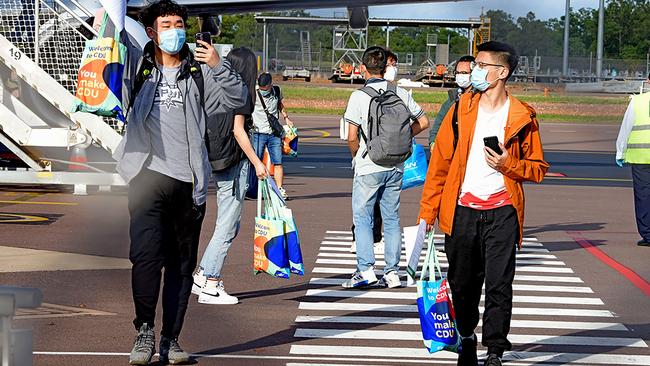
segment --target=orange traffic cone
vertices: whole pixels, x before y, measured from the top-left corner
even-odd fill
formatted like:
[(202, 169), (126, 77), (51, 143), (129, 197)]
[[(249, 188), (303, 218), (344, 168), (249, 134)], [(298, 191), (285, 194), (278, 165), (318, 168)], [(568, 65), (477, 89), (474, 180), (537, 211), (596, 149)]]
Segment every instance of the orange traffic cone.
[(83, 165), (88, 162), (86, 153), (84, 149), (77, 145), (72, 148), (71, 156), (70, 159), (69, 170), (78, 171), (84, 171), (89, 170), (87, 166)]
[(274, 165), (271, 163), (269, 154), (268, 149), (265, 148), (265, 152), (264, 153), (262, 162), (263, 162), (269, 172), (270, 176), (274, 176)]
[[(87, 166), (80, 164), (87, 164), (88, 161), (85, 149), (78, 145), (73, 147), (70, 159), (69, 170), (77, 172), (85, 171), (89, 170)], [(80, 195), (84, 196), (87, 195), (87, 184), (74, 184), (73, 195)]]

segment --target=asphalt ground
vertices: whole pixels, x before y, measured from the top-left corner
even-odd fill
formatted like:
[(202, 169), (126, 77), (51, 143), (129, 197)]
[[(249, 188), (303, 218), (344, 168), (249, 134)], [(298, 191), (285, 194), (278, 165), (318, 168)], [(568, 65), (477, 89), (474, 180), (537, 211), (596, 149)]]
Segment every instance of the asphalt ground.
[[(315, 289), (338, 290), (337, 286), (321, 287), (315, 278), (342, 279), (346, 274), (323, 274), (319, 268), (329, 239), (335, 244), (345, 244), (347, 234), (327, 233), (349, 231), (351, 222), (351, 182), (350, 157), (344, 142), (338, 139), (338, 119), (330, 116), (296, 116), (295, 121), (301, 131), (300, 156), (286, 159), (286, 188), (292, 199), (289, 203), (298, 222), (307, 275), (284, 280), (252, 274), (252, 241), (255, 201), (246, 201), (240, 234), (231, 248), (223, 273), (227, 290), (241, 300), (237, 306), (200, 306), (193, 295), (180, 342), (186, 350), (199, 355), (197, 362), (203, 365), (306, 365), (327, 364), (366, 365), (437, 364), (454, 363), (453, 358), (429, 360), (408, 352), (413, 349), (423, 350), (419, 341), (407, 341), (409, 334), (399, 332), (398, 325), (353, 324), (351, 333), (341, 332), (338, 325), (322, 324), (314, 335), (296, 319), (302, 316), (323, 315), (303, 303), (335, 302), (344, 305), (353, 300), (309, 295)], [(1, 243), (0, 284), (37, 287), (43, 290), (46, 306), (38, 311), (21, 313), (14, 326), (34, 328), (35, 365), (59, 365), (82, 364), (105, 365), (126, 364), (135, 333), (131, 323), (133, 315), (128, 257), (128, 218), (126, 192), (98, 193), (80, 198), (56, 187), (14, 187), (0, 189)], [(540, 184), (526, 184), (526, 237), (534, 237), (574, 275), (604, 303), (595, 309), (607, 309), (615, 321), (627, 327), (625, 337), (639, 340), (632, 347), (617, 345), (618, 333), (606, 329), (595, 335), (614, 338), (612, 343), (587, 346), (524, 341), (513, 349), (518, 352), (574, 353), (606, 356), (605, 360), (590, 362), (586, 355), (579, 364), (619, 364), (621, 359), (607, 356), (650, 357), (646, 342), (650, 341), (650, 294), (648, 290), (650, 249), (637, 247), (630, 172), (614, 165), (614, 144), (619, 126), (554, 123), (543, 123), (541, 128), (546, 157), (554, 174)], [(402, 193), (401, 217), (403, 226), (415, 224), (421, 190), (417, 188)], [(214, 230), (215, 200), (211, 193), (201, 238), (201, 254)], [(407, 287), (384, 300), (390, 304), (399, 304), (398, 299), (416, 291)], [(399, 313), (356, 311), (353, 315), (395, 316)], [(554, 309), (583, 309), (579, 304), (559, 303)], [(594, 332), (573, 330), (562, 333), (571, 336), (590, 335)], [(309, 353), (313, 347), (334, 347), (335, 352), (325, 350)], [(524, 330), (531, 334), (552, 334), (551, 330)], [(342, 259), (345, 252), (331, 252), (333, 259)], [(585, 319), (550, 317), (558, 322)], [(563, 359), (550, 357), (547, 361), (563, 364)], [(381, 356), (380, 348), (396, 353)], [(525, 309), (536, 304), (514, 304)], [(545, 364), (520, 361), (509, 364)], [(323, 329), (336, 333), (325, 337)], [(370, 344), (379, 349), (358, 348)], [(337, 311), (333, 315), (350, 315)], [(543, 319), (535, 314), (528, 318)], [(417, 333), (417, 326), (408, 328)]]

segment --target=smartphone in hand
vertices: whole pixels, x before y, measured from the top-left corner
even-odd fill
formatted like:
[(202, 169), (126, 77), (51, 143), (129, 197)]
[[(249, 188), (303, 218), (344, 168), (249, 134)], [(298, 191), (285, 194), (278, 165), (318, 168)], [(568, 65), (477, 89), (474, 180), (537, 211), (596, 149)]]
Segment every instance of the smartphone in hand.
[(489, 148), (491, 149), (499, 155), (503, 154), (502, 153), (502, 151), (499, 146), (499, 142), (497, 137), (495, 136), (484, 137), (484, 145)]
[[(195, 37), (197, 41), (199, 40), (203, 41), (207, 43), (212, 44), (210, 32), (198, 32), (200, 33), (196, 33)], [(204, 47), (201, 45), (197, 42), (197, 47)]]

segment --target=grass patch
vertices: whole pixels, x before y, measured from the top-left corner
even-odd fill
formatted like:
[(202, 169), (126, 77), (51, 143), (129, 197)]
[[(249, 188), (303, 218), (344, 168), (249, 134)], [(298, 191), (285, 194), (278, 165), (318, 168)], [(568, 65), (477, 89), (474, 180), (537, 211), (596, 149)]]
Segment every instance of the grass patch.
[[(561, 114), (540, 114), (537, 119), (541, 122), (560, 122), (575, 123), (596, 124), (613, 123), (620, 122), (622, 117), (612, 116), (581, 116)], [(332, 108), (303, 107), (299, 108), (291, 108), (291, 112), (297, 114), (326, 115), (339, 116), (343, 116), (344, 112), (344, 109)], [(435, 116), (435, 113), (427, 113), (428, 116), (431, 122)]]
[(538, 114), (538, 120), (543, 123), (544, 122), (563, 122), (574, 123), (597, 124), (608, 124), (622, 121), (622, 116), (582, 116), (559, 114)]
[[(552, 95), (548, 97), (541, 95), (520, 94), (514, 93), (516, 97), (527, 103), (573, 104), (600, 105), (625, 105), (630, 102), (627, 96), (611, 96), (606, 97), (588, 96), (556, 95)], [(309, 87), (290, 85), (283, 85), (283, 97), (290, 99), (318, 100), (335, 101), (347, 101), (354, 90), (353, 88), (329, 87)], [(448, 95), (446, 90), (435, 89), (431, 90), (423, 90), (413, 89), (413, 97), (419, 103), (427, 103), (440, 104), (447, 100)]]

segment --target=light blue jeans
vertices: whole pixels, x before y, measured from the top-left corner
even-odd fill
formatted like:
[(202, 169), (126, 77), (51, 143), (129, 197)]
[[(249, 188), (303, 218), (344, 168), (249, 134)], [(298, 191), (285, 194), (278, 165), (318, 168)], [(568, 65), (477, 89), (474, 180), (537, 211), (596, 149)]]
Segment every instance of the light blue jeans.
[(217, 187), (217, 218), (214, 233), (201, 259), (200, 268), (204, 270), (204, 275), (209, 278), (219, 278), (229, 248), (239, 232), (242, 210), (247, 183), (247, 179), (249, 163), (245, 158), (239, 163), (223, 171), (213, 173), (213, 178)]
[(353, 183), (352, 197), (353, 217), (355, 228), (357, 259), (357, 271), (365, 271), (375, 264), (373, 232), (373, 217), (375, 202), (379, 201), (384, 228), (385, 258), (386, 265), (384, 269), (384, 273), (398, 270), (402, 243), (399, 211), (402, 180), (403, 173), (394, 168), (393, 170), (360, 176), (355, 176)]

